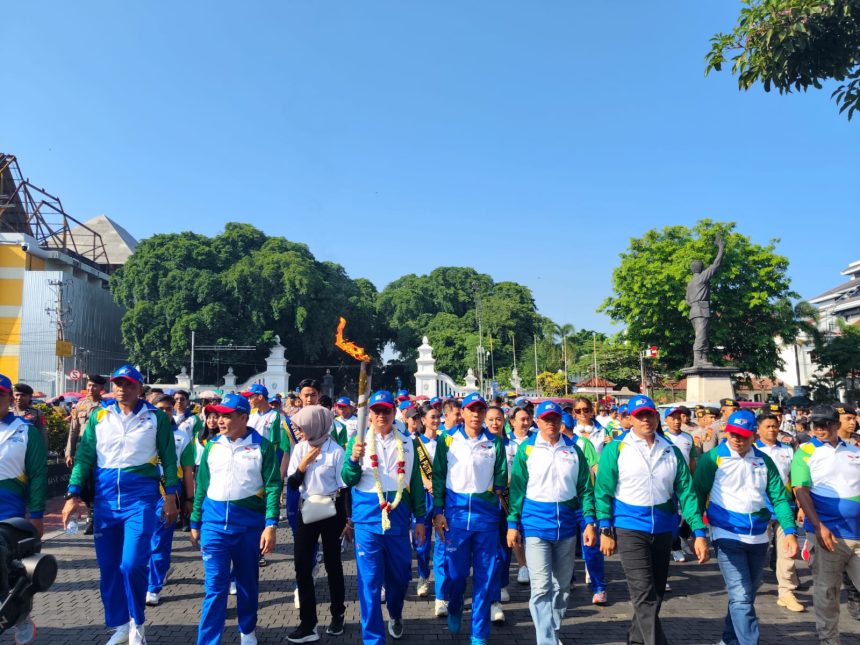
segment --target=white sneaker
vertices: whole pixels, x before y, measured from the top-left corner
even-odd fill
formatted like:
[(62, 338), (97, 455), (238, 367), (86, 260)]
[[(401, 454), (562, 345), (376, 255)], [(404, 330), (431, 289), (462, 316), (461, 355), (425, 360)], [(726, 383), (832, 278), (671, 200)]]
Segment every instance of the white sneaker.
[(505, 621), (505, 617), (504, 612), (502, 606), (500, 602), (496, 602), (491, 604), (491, 622), (496, 623), (500, 623)]
[(585, 571), (585, 585), (590, 585), (591, 583), (591, 577), (587, 568), (586, 566)]
[(116, 628), (112, 636), (106, 645), (121, 645), (129, 642), (129, 637), (130, 627), (128, 622)]
[(519, 568), (517, 576), (517, 582), (520, 584), (529, 584), (530, 580), (529, 572), (527, 567), (525, 566)]
[(229, 590), (229, 595), (237, 595), (237, 586), (235, 581), (231, 581), (230, 583)]
[(160, 602), (160, 593), (154, 592), (146, 592), (145, 604), (148, 606), (158, 606)]
[(502, 587), (504, 588), (501, 588), (500, 597), (500, 601), (503, 602), (509, 602), (510, 600), (510, 596), (508, 591), (506, 587)]
[(416, 589), (416, 593), (418, 597), (424, 597), (429, 595), (430, 586), (428, 580), (424, 578), (419, 577)]
[(240, 631), (240, 645), (257, 645), (258, 642), (254, 631), (248, 634), (242, 634)]
[(436, 617), (448, 617), (448, 602), (444, 600), (437, 599), (435, 602), (435, 608), (434, 613)]
[(380, 600), (381, 604), (386, 602), (386, 592), (385, 587), (381, 587)]
[(132, 621), (130, 621), (129, 640), (129, 645), (146, 645), (146, 641), (144, 631), (144, 625), (137, 625)]
[(294, 596), (293, 601), (293, 602), (295, 609), (300, 609), (300, 600), (298, 588), (295, 588), (293, 596)]
[(682, 549), (678, 549), (676, 550), (672, 550), (671, 554), (674, 561), (677, 562), (686, 562), (686, 557)]
[(14, 626), (14, 639), (15, 645), (29, 645), (34, 642), (36, 635), (36, 627), (31, 617), (27, 615), (27, 618), (22, 622)]

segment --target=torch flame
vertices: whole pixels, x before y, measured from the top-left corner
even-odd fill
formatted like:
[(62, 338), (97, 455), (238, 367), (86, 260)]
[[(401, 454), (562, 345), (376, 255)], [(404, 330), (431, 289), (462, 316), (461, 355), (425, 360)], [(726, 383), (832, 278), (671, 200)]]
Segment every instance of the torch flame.
[(346, 319), (340, 316), (336, 334), (336, 346), (358, 361), (367, 362), (372, 361), (365, 350), (351, 341), (344, 339), (343, 333), (346, 323)]

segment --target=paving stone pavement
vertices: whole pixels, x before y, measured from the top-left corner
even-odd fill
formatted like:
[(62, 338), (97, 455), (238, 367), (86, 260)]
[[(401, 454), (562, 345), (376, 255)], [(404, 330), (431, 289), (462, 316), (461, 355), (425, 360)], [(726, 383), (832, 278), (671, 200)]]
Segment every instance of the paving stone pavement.
[[(53, 554), (60, 560), (60, 573), (52, 590), (37, 597), (34, 618), (38, 627), (38, 643), (57, 645), (101, 645), (108, 640), (98, 589), (99, 576), (91, 536), (55, 534), (45, 541), (44, 552)], [(664, 629), (673, 645), (719, 643), (727, 600), (723, 582), (715, 560), (701, 566), (695, 563), (672, 564), (670, 569), (672, 592), (668, 594), (661, 613)], [(147, 640), (150, 645), (192, 645), (195, 641), (202, 594), (202, 566), (185, 533), (177, 532), (174, 544), (173, 569), (159, 607), (147, 609)], [(562, 643), (624, 643), (631, 611), (619, 557), (607, 559), (609, 605), (600, 608), (590, 604), (591, 593), (578, 583), (561, 634)], [(269, 566), (261, 570), (261, 598), (257, 633), (260, 645), (286, 643), (286, 636), (298, 623), (298, 610), (294, 609), (292, 592), (294, 577), (291, 539), (287, 528), (278, 530), (279, 548), (268, 558)], [(776, 606), (775, 578), (767, 568), (756, 606), (762, 629), (762, 644), (816, 643), (812, 613), (793, 614)], [(433, 599), (416, 598), (414, 580), (404, 610), (405, 635), (401, 642), (468, 642), (468, 637), (449, 635), (444, 620), (432, 617)], [(512, 568), (511, 602), (505, 604), (506, 624), (493, 627), (490, 642), (511, 645), (536, 642), (528, 608), (529, 587), (518, 585)], [(344, 636), (320, 638), (348, 644), (361, 643), (354, 554), (344, 554), (347, 598), (346, 629)], [(843, 645), (860, 644), (860, 623), (848, 617), (843, 593), (840, 625)], [(316, 585), (321, 633), (328, 621), (327, 588), (323, 575)], [(238, 643), (234, 597), (230, 597), (224, 644)], [(806, 563), (799, 563), (802, 583), (812, 580)], [(810, 589), (799, 593), (800, 600), (811, 607)], [(0, 636), (0, 645), (13, 643), (10, 633)], [(577, 562), (578, 581), (582, 581), (582, 562)], [(464, 626), (470, 621), (466, 612)]]

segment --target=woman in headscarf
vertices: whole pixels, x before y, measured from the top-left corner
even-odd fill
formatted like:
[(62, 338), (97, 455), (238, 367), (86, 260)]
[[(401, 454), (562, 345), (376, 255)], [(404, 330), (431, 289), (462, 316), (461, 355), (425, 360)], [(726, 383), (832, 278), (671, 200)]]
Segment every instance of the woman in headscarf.
[(320, 405), (303, 406), (291, 419), (294, 429), (304, 437), (292, 452), (288, 469), (288, 487), (301, 492), (302, 509), (297, 518), (294, 553), (300, 606), (300, 626), (288, 635), (288, 641), (300, 643), (318, 640), (315, 590), (312, 570), (315, 562), (314, 551), (318, 540), (322, 537), (323, 557), (328, 579), (331, 602), (331, 622), (325, 632), (330, 635), (341, 635), (344, 629), (345, 593), (340, 542), (347, 520), (344, 498), (339, 492), (344, 486), (341, 475), (344, 459), (344, 451), (330, 434), (333, 421), (332, 411)]

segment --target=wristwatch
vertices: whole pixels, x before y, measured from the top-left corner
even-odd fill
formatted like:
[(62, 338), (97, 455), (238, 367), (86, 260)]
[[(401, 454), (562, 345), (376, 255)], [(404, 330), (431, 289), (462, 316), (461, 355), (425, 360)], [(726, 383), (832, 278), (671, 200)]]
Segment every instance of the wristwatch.
[(612, 538), (613, 540), (616, 539), (616, 532), (614, 527), (602, 527), (600, 530), (600, 535), (605, 536)]
[(80, 494), (76, 493), (68, 493), (64, 496), (64, 500), (69, 501), (67, 500), (74, 499), (80, 499)]

